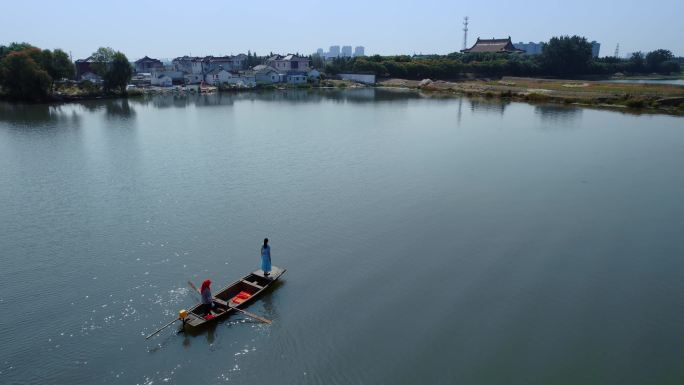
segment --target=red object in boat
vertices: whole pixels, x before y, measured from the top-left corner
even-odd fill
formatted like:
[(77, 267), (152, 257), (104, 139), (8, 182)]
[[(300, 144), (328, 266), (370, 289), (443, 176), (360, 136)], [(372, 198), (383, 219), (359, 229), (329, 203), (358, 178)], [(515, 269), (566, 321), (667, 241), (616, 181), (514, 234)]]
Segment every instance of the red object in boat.
[(243, 302), (250, 297), (252, 295), (244, 291), (240, 291), (236, 296), (231, 299), (231, 301), (237, 304), (239, 304)]

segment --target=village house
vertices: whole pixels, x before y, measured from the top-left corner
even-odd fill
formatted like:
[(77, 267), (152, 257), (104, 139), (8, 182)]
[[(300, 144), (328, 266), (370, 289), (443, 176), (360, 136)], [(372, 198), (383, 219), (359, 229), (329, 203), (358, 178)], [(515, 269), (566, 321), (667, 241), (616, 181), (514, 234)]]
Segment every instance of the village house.
[(184, 84), (184, 73), (180, 71), (170, 70), (160, 70), (162, 71), (157, 71), (152, 73), (152, 76), (158, 76), (162, 74), (167, 76), (171, 78), (174, 85), (175, 84), (180, 85)]
[(195, 58), (191, 60), (190, 65), (191, 70), (190, 73), (193, 74), (203, 74), (206, 72), (205, 68), (205, 64), (202, 58)]
[(187, 56), (179, 57), (172, 60), (172, 67), (174, 71), (183, 72), (181, 73), (187, 74), (192, 73), (192, 61), (196, 58)]
[(305, 74), (288, 74), (286, 78), (288, 84), (303, 84), (307, 82), (307, 75)]
[(156, 59), (148, 58), (150, 57), (146, 56), (134, 62), (135, 71), (139, 73), (149, 73), (161, 70), (163, 70), (164, 66), (160, 60)]
[(207, 72), (221, 66), (226, 70), (231, 71), (235, 71), (244, 70), (246, 66), (246, 62), (247, 56), (243, 54), (241, 54), (234, 56), (224, 56), (220, 57), (208, 56), (202, 59), (205, 64), (205, 71)]
[(88, 73), (92, 73), (91, 64), (93, 62), (91, 57), (90, 57), (86, 59), (79, 59), (75, 61), (74, 66), (75, 64), (76, 74), (76, 79), (81, 79), (84, 74)]
[(310, 70), (310, 61), (308, 58), (302, 57), (295, 55), (289, 54), (285, 56), (279, 55), (275, 55), (267, 59), (265, 64), (274, 68), (278, 71), (282, 73), (286, 73), (291, 71), (306, 72)]
[(461, 50), (461, 52), (466, 53), (503, 53), (507, 54), (516, 53), (525, 53), (525, 51), (520, 49), (516, 48), (512, 42), (510, 35), (507, 39), (481, 39), (478, 37), (476, 42), (471, 48), (467, 49)]
[(233, 60), (234, 66), (235, 66), (240, 69), (244, 69), (247, 68), (247, 62), (248, 56), (245, 54), (239, 54), (234, 56), (233, 55)]
[(341, 73), (337, 75), (343, 80), (347, 80), (355, 82), (364, 84), (373, 85), (376, 83), (376, 74), (351, 74)]
[(281, 75), (274, 68), (267, 65), (258, 65), (252, 68), (255, 76), (256, 83), (261, 84), (270, 84), (279, 83), (281, 80)]
[(206, 74), (216, 69), (220, 68), (224, 69), (228, 71), (234, 70), (233, 66), (233, 62), (230, 56), (218, 57), (210, 56), (202, 58), (203, 71)]
[(203, 82), (204, 80), (204, 75), (202, 74), (196, 74), (193, 73), (189, 74), (185, 74), (184, 77), (184, 84), (188, 85), (195, 84), (199, 84)]
[(166, 87), (170, 87), (173, 85), (173, 81), (171, 77), (163, 73), (159, 73), (157, 74), (151, 78), (151, 85), (153, 86)]
[(246, 71), (231, 78), (228, 83), (240, 87), (244, 87), (251, 88), (256, 86), (256, 81), (254, 73), (250, 71)]
[(179, 57), (172, 60), (172, 69), (175, 71), (179, 71), (185, 74), (205, 74), (205, 67), (203, 62), (203, 58), (198, 57), (182, 56), (184, 57)]
[(237, 71), (245, 69), (247, 56), (243, 54), (233, 56), (214, 56), (196, 57), (184, 56), (173, 59), (172, 64), (173, 69), (188, 74), (205, 74), (219, 67), (223, 67), (224, 70), (229, 71)]
[(225, 70), (222, 66), (220, 66), (210, 71), (205, 74), (205, 83), (213, 85), (218, 85), (224, 83), (229, 83), (233, 76), (230, 72)]
[(76, 71), (76, 79), (80, 80), (84, 74), (89, 73), (93, 73), (95, 72), (91, 65), (97, 62), (91, 56), (85, 59), (80, 59), (76, 60), (74, 64)]
[(81, 75), (78, 79), (78, 80), (83, 81), (89, 81), (96, 84), (100, 84), (103, 83), (103, 78), (100, 76), (92, 72), (88, 72), (81, 74)]
[(128, 82), (131, 84), (136, 86), (137, 87), (143, 87), (151, 85), (152, 81), (152, 75), (151, 73), (143, 72), (138, 72), (132, 76), (130, 81)]

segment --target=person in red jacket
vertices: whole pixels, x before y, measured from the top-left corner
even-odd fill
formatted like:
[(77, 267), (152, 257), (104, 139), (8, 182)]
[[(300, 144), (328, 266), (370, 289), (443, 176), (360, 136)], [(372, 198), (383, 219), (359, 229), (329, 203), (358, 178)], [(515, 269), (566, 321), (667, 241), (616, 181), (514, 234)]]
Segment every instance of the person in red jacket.
[(215, 306), (211, 292), (210, 286), (212, 282), (208, 279), (201, 284), (200, 293), (202, 298), (203, 310), (205, 314), (209, 314), (214, 307)]

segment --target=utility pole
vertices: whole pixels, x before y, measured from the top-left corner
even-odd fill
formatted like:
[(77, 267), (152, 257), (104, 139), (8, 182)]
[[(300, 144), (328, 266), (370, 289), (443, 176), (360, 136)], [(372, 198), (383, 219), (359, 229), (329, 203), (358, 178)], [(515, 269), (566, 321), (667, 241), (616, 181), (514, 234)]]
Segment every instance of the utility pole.
[(614, 56), (614, 57), (619, 58), (620, 44), (618, 43), (615, 49)]
[(464, 19), (463, 26), (464, 26), (463, 31), (464, 31), (463, 42), (463, 50), (467, 49), (467, 40), (468, 30), (469, 18), (467, 15)]

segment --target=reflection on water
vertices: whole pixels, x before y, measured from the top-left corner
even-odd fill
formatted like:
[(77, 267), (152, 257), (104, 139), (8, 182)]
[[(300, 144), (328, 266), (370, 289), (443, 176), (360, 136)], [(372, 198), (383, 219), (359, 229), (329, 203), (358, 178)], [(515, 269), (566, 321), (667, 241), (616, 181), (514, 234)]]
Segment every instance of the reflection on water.
[(68, 104), (78, 106), (90, 112), (97, 112), (102, 110), (105, 109), (105, 105), (108, 100), (87, 100), (78, 102), (70, 103)]
[[(664, 383), (684, 376), (684, 353), (672, 349), (684, 335), (680, 301), (684, 288), (681, 230), (684, 226), (683, 131), (681, 118), (661, 115), (648, 117), (554, 105), (534, 105), (490, 99), (451, 98), (412, 90), (361, 89), (285, 90), (197, 95), (168, 94), (121, 100), (97, 100), (55, 105), (0, 105), (0, 308), (9, 318), (0, 324), (0, 383), (17, 384), (253, 383), (314, 384), (437, 383), (500, 384), (515, 378), (531, 385), (565, 382), (625, 384)], [(147, 341), (144, 337), (199, 300), (185, 285), (187, 279), (210, 276), (227, 283), (256, 268), (255, 247), (265, 235), (277, 242), (278, 261), (288, 268), (287, 281), (279, 281), (246, 309), (275, 321), (269, 326), (236, 314), (194, 334), (175, 334), (176, 324)], [(410, 301), (420, 301), (422, 313), (401, 316)], [(47, 289), (27, 298), (38, 286)]]
[(12, 127), (34, 129), (44, 127), (78, 127), (80, 122), (80, 115), (72, 106), (65, 104), (19, 104), (0, 102), (0, 122), (6, 122)]
[(469, 99), (472, 112), (476, 112), (497, 113), (503, 116), (506, 108), (511, 102), (505, 99), (487, 98), (473, 98)]
[(569, 125), (581, 117), (583, 109), (571, 106), (566, 106), (554, 104), (542, 104), (534, 106), (534, 113), (541, 118), (542, 121), (549, 124), (544, 125), (544, 128), (554, 128), (556, 124)]
[(216, 338), (216, 330), (219, 324), (218, 322), (214, 322), (207, 326), (206, 331), (206, 340), (208, 345), (212, 345), (215, 342)]
[(131, 118), (135, 114), (135, 110), (132, 108), (131, 104), (128, 99), (115, 99), (111, 100), (107, 100), (104, 105), (107, 117), (118, 118)]
[(232, 105), (236, 102), (243, 101), (261, 101), (307, 103), (318, 103), (326, 101), (357, 103), (378, 102), (406, 103), (412, 99), (419, 99), (423, 97), (416, 91), (378, 89), (370, 88), (346, 89), (333, 88), (329, 89), (297, 89), (254, 91), (243, 91), (207, 94), (190, 94), (170, 93), (130, 99), (130, 103), (146, 106), (150, 105), (158, 108), (181, 107), (192, 105), (199, 107)]
[(260, 295), (260, 301), (263, 306), (264, 312), (264, 316), (269, 319), (274, 320), (279, 318), (277, 308), (277, 304), (273, 300), (274, 292), (277, 290), (281, 290), (281, 286), (285, 284), (285, 281), (279, 280), (274, 283), (270, 285), (268, 289)]

